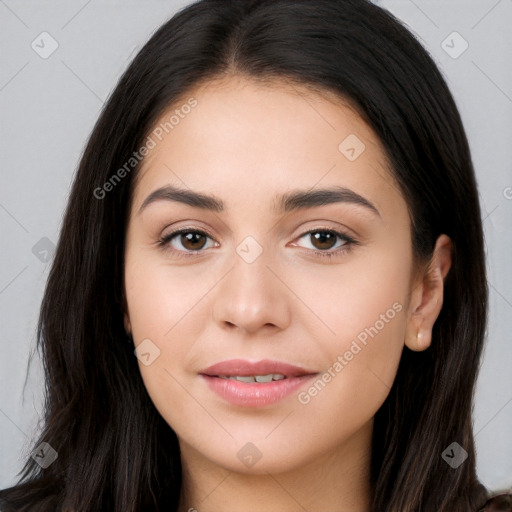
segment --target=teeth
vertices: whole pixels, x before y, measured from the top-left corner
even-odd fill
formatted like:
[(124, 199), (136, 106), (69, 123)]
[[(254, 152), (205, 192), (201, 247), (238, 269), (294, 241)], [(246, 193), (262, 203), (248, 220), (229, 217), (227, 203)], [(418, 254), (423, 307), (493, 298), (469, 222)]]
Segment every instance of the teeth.
[(254, 377), (250, 376), (236, 376), (234, 377), (229, 377), (231, 378), (238, 381), (246, 383), (251, 383), (256, 382)]
[(226, 379), (235, 380), (246, 383), (256, 383), (254, 382), (263, 383), (267, 383), (273, 381), (282, 380), (286, 378), (283, 374), (268, 374), (267, 375), (245, 376), (232, 376), (220, 375), (219, 378)]
[(272, 373), (267, 375), (261, 376), (255, 376), (255, 380), (260, 383), (263, 382), (271, 382), (273, 377)]

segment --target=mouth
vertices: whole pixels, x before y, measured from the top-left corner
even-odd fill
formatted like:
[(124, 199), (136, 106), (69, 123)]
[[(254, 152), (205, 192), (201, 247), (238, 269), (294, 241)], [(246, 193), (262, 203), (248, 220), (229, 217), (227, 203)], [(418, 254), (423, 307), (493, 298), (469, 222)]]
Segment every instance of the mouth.
[(238, 359), (221, 362), (211, 366), (198, 373), (206, 381), (210, 389), (224, 400), (233, 405), (245, 407), (259, 407), (266, 406), (276, 403), (288, 396), (300, 387), (307, 381), (320, 373), (294, 365), (277, 361), (265, 360), (253, 362)]

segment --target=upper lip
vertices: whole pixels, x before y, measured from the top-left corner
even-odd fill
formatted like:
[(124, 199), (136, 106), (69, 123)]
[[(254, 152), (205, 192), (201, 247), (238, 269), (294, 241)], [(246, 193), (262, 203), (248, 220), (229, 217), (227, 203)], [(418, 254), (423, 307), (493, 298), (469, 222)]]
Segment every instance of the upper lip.
[(259, 376), (271, 374), (280, 374), (286, 377), (294, 377), (318, 373), (313, 371), (305, 369), (301, 367), (286, 363), (272, 360), (262, 360), (255, 362), (239, 359), (233, 359), (220, 362), (210, 366), (198, 373), (210, 376)]

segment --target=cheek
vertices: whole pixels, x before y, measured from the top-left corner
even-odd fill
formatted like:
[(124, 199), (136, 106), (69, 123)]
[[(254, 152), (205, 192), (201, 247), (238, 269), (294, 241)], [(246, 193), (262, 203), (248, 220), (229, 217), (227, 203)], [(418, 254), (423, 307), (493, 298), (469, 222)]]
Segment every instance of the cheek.
[(304, 393), (299, 401), (321, 415), (339, 415), (340, 421), (347, 422), (349, 417), (360, 420), (373, 416), (387, 396), (394, 380), (404, 345), (407, 303), (409, 288), (409, 272), (412, 259), (408, 251), (398, 252), (397, 247), (408, 247), (406, 239), (402, 243), (383, 245), (379, 251), (368, 251), (359, 255), (354, 254), (349, 263), (335, 267), (319, 267), (305, 279), (297, 280), (297, 295), (308, 298), (308, 303), (323, 323), (324, 327), (318, 327), (315, 344), (323, 349), (323, 371), (327, 373), (323, 382), (318, 382)]
[[(378, 337), (382, 345), (393, 342), (404, 331), (411, 262), (412, 258), (408, 251), (400, 251), (398, 247), (407, 247), (406, 239), (403, 244), (386, 244), (372, 250), (364, 248), (356, 249), (345, 261), (338, 265), (318, 265), (293, 278), (293, 290), (303, 299), (324, 325), (322, 332), (323, 343), (328, 345), (337, 353), (358, 336), (360, 341), (365, 342), (365, 335), (370, 336), (365, 328), (376, 327), (378, 334), (372, 329), (372, 333)], [(398, 344), (404, 341), (400, 338)]]
[(146, 360), (147, 366), (140, 357), (138, 363), (143, 381), (154, 404), (164, 417), (170, 417), (170, 411), (179, 417), (184, 411), (185, 405), (191, 401), (183, 386), (183, 371), (195, 340), (199, 339), (201, 327), (208, 317), (206, 302), (202, 299), (215, 284), (215, 277), (209, 272), (199, 272), (183, 267), (170, 267), (162, 256), (149, 251), (140, 251), (126, 256), (125, 277), (126, 294), (129, 316), (135, 345), (139, 352), (151, 354)]
[(212, 278), (184, 267), (173, 267), (165, 263), (165, 257), (153, 251), (141, 251), (126, 259), (125, 282), (129, 316), (133, 331), (135, 341), (149, 338), (162, 341), (173, 336), (173, 331), (176, 327), (181, 328), (186, 325), (190, 314), (196, 317), (201, 310), (198, 306), (202, 296), (211, 288)]

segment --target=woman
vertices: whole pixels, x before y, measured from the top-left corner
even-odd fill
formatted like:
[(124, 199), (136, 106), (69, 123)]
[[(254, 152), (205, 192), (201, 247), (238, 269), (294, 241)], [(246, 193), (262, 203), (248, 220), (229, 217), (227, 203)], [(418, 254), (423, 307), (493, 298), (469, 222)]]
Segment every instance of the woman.
[(493, 510), (497, 502), (477, 479), (471, 409), (486, 327), (487, 297), (482, 226), (473, 166), (461, 119), (442, 76), (424, 49), (391, 14), (363, 0), (300, 0), (254, 1), (202, 0), (182, 10), (158, 30), (133, 61), (110, 98), (90, 138), (77, 172), (41, 310), (38, 339), (43, 352), (48, 387), (44, 428), (17, 486), (0, 492), (0, 497), (15, 510), (143, 510), (210, 511), (303, 510), (385, 512)]

